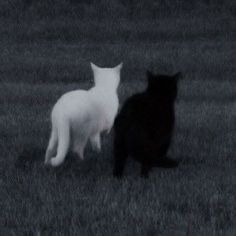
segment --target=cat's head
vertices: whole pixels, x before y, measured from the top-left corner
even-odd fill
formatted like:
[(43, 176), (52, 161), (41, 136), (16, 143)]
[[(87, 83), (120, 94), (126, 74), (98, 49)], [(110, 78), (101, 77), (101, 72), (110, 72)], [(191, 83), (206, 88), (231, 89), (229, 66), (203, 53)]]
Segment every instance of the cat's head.
[(120, 72), (123, 65), (123, 63), (121, 63), (118, 65), (114, 67), (110, 68), (105, 68), (99, 67), (93, 63), (91, 61), (91, 66), (94, 76), (94, 78), (95, 86), (104, 87), (112, 89), (117, 89), (120, 82)]
[(154, 74), (149, 71), (147, 71), (148, 83), (148, 87), (147, 91), (158, 96), (161, 96), (166, 98), (170, 98), (171, 100), (175, 100), (176, 96), (177, 98), (177, 94), (178, 88), (177, 90), (178, 80), (182, 77), (182, 73), (180, 72), (177, 73), (173, 75)]

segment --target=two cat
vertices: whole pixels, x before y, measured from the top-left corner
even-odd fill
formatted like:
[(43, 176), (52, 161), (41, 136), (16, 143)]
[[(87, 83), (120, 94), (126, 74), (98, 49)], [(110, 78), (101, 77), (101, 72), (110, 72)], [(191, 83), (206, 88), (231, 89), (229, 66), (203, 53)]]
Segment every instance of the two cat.
[(89, 139), (93, 148), (100, 151), (101, 147), (100, 135), (104, 131), (109, 132), (113, 125), (115, 117), (118, 111), (119, 101), (118, 102), (117, 90), (120, 80), (120, 72), (122, 67), (122, 63), (113, 68), (101, 68), (92, 63), (91, 66), (94, 76), (95, 86), (89, 90), (77, 90), (66, 93), (59, 99), (52, 109), (51, 116), (52, 127), (51, 134), (45, 157), (45, 163), (55, 167), (63, 163), (70, 147), (71, 146), (74, 152), (78, 154), (81, 159), (84, 159), (84, 149)]
[(62, 164), (70, 147), (78, 154), (81, 159), (84, 159), (84, 149), (89, 139), (93, 148), (100, 152), (101, 146), (100, 136), (103, 131), (109, 132), (114, 122), (114, 166), (113, 175), (121, 178), (125, 165), (126, 160), (129, 155), (141, 163), (141, 176), (148, 177), (149, 171), (155, 166), (170, 168), (179, 165), (176, 161), (167, 157), (167, 152), (170, 146), (175, 120), (175, 115), (174, 106), (177, 95), (177, 85), (182, 73), (178, 73), (172, 76), (166, 75), (155, 75), (147, 71), (148, 83), (147, 89), (142, 93), (136, 94), (127, 99), (118, 115), (117, 115), (119, 103), (117, 94), (117, 90), (120, 80), (120, 72), (122, 67), (122, 63), (114, 68), (101, 68), (92, 63), (91, 66), (94, 76), (95, 86), (89, 90), (78, 90), (66, 93), (60, 98), (54, 106), (51, 114), (52, 128), (51, 135), (45, 157), (45, 164), (49, 164), (55, 167)]
[(146, 91), (142, 93), (136, 94), (127, 99), (115, 120), (114, 127), (115, 132), (114, 141), (114, 166), (113, 175), (117, 177), (121, 177), (124, 169), (127, 157), (130, 156), (141, 163), (141, 176), (147, 177), (152, 167), (156, 166), (169, 168), (176, 167), (178, 163), (166, 156), (170, 145), (175, 119), (174, 105), (177, 94), (177, 84), (181, 74), (178, 73), (172, 76), (164, 75), (154, 75), (150, 72), (147, 72), (148, 84)]

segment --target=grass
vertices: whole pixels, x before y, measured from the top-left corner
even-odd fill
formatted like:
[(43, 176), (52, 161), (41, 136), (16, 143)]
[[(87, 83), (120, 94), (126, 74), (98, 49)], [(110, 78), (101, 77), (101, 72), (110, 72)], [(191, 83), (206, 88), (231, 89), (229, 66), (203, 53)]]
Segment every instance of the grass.
[[(236, 177), (235, 140), (236, 108), (235, 97), (236, 91), (235, 42), (235, 5), (229, 3), (214, 5), (213, 1), (202, 0), (186, 5), (182, 2), (188, 9), (183, 11), (178, 7), (179, 1), (163, 1), (159, 7), (150, 0), (136, 6), (131, 12), (128, 4), (119, 5), (120, 1), (113, 0), (118, 4), (111, 12), (112, 3), (106, 10), (107, 0), (94, 4), (71, 5), (73, 1), (59, 1), (55, 8), (48, 8), (51, 2), (23, 1), (8, 0), (2, 3), (0, 30), (0, 171), (0, 235), (161, 235), (236, 235)], [(125, 177), (121, 180), (113, 179), (112, 174), (113, 159), (112, 154), (112, 134), (102, 137), (102, 152), (98, 154), (87, 147), (84, 161), (80, 161), (74, 154), (70, 153), (62, 166), (55, 169), (44, 167), (44, 155), (50, 132), (50, 110), (57, 99), (65, 92), (76, 88), (89, 89), (92, 85), (92, 76), (88, 61), (92, 61), (101, 66), (113, 66), (123, 60), (122, 81), (118, 91), (121, 105), (128, 96), (145, 88), (145, 70), (149, 69), (158, 72), (173, 73), (181, 70), (185, 77), (180, 81), (179, 95), (176, 107), (176, 126), (174, 138), (169, 154), (181, 161), (180, 166), (174, 170), (154, 169), (147, 181), (139, 177), (139, 164), (129, 161), (125, 171)], [(81, 13), (84, 17), (77, 17), (77, 8)], [(104, 9), (96, 12), (96, 7)]]
[(235, 41), (223, 41), (224, 37), (220, 42), (204, 40), (203, 42), (199, 41), (187, 42), (177, 42), (161, 41), (154, 43), (134, 42), (136, 43), (96, 43), (92, 44), (86, 43), (85, 44), (55, 43), (16, 44), (14, 43), (2, 44), (0, 57), (2, 61), (0, 68), (1, 74), (0, 81), (8, 81), (12, 82), (23, 81), (31, 83), (76, 82), (85, 81), (91, 79), (91, 74), (88, 61), (92, 61), (102, 66), (114, 66), (122, 61), (124, 62), (123, 79), (126, 81), (144, 79), (144, 75), (143, 71), (148, 68), (155, 71), (173, 73), (181, 69), (189, 80), (233, 80), (236, 75), (236, 71), (234, 59), (234, 53)]
[[(111, 144), (112, 134), (103, 138), (103, 148), (100, 154), (93, 153), (89, 146), (86, 151), (86, 160), (80, 161), (75, 155), (70, 154), (63, 165), (56, 169), (47, 169), (43, 163), (44, 153), (48, 140), (50, 123), (49, 118), (50, 110), (54, 102), (62, 93), (78, 87), (86, 89), (92, 85), (88, 83), (72, 84), (47, 84), (3, 83), (0, 89), (1, 112), (0, 141), (1, 156), (0, 160), (1, 176), (1, 230), (9, 235), (23, 235), (40, 233), (42, 235), (127, 235), (184, 235), (215, 234), (230, 235), (235, 234), (235, 214), (236, 210), (235, 187), (235, 170), (236, 164), (234, 156), (236, 149), (233, 143), (235, 139), (235, 103), (233, 97), (235, 93), (235, 82), (213, 81), (191, 81), (183, 80), (180, 85), (179, 99), (176, 106), (177, 124), (174, 142), (170, 151), (174, 157), (181, 160), (180, 167), (175, 170), (154, 169), (148, 181), (139, 177), (139, 167), (137, 163), (129, 162), (125, 174), (125, 179), (117, 180), (112, 177), (112, 148)], [(142, 81), (137, 83), (125, 82), (120, 86), (119, 93), (122, 103), (124, 98), (146, 86)]]

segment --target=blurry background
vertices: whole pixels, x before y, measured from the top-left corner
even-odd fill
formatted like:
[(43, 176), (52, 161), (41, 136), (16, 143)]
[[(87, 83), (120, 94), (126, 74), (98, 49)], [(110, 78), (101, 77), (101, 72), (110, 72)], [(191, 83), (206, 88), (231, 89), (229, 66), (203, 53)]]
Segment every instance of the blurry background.
[(182, 70), (187, 73), (189, 78), (204, 79), (232, 79), (236, 74), (235, 64), (236, 16), (236, 2), (219, 0), (195, 0), (191, 1), (179, 0), (148, 0), (144, 1), (136, 0), (90, 0), (86, 1), (66, 0), (46, 0), (42, 1), (32, 0), (1, 0), (0, 5), (0, 34), (1, 50), (0, 57), (1, 61), (0, 68), (1, 74), (0, 79), (5, 81), (22, 80), (30, 82), (50, 82), (61, 81), (68, 82), (88, 79), (89, 66), (87, 61), (91, 60), (101, 66), (113, 66), (121, 61), (125, 62), (126, 71), (124, 80), (137, 79), (144, 69), (148, 68), (162, 72), (170, 72), (178, 70)]

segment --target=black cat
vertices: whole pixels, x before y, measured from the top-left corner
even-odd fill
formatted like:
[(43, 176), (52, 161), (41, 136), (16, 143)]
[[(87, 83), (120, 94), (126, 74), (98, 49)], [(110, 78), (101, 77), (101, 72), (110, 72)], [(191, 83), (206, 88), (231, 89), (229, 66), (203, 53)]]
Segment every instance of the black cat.
[(129, 155), (141, 163), (141, 176), (148, 177), (149, 170), (153, 167), (156, 166), (167, 168), (177, 167), (178, 162), (167, 157), (166, 155), (170, 145), (174, 126), (175, 118), (174, 102), (177, 96), (177, 86), (178, 80), (181, 75), (180, 72), (172, 76), (166, 75), (154, 75), (150, 72), (147, 72), (148, 84), (146, 91), (142, 93), (136, 94), (127, 99), (115, 120), (114, 127), (115, 132), (114, 141), (114, 157), (115, 161), (114, 166), (113, 175), (117, 177), (121, 177), (125, 166), (125, 161)]

